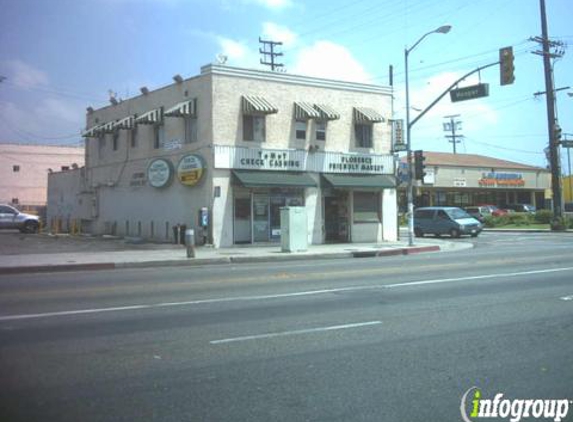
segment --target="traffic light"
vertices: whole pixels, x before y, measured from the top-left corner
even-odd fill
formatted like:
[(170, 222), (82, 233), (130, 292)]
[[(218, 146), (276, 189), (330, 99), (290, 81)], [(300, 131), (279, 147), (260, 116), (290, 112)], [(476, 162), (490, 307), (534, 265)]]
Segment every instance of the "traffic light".
[(555, 123), (553, 129), (554, 133), (554, 137), (553, 139), (556, 144), (557, 144), (560, 142), (562, 135), (562, 130), (559, 124), (557, 123)]
[(423, 152), (422, 150), (417, 150), (415, 151), (414, 152), (414, 178), (417, 180), (422, 180), (423, 182), (424, 177), (426, 174), (424, 170), (425, 166), (424, 162), (426, 158), (424, 157)]
[(514, 59), (513, 50), (511, 46), (509, 47), (502, 48), (499, 50), (500, 72), (500, 85), (508, 85), (513, 83), (515, 79), (514, 72)]

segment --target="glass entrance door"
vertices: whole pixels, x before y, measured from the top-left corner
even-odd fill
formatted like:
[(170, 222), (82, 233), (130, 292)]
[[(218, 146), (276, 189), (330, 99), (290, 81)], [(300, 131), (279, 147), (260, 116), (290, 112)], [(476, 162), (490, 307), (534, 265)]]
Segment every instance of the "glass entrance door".
[(269, 198), (268, 194), (253, 194), (253, 242), (268, 242), (269, 240), (270, 225), (269, 218)]
[(251, 243), (251, 200), (250, 195), (240, 197), (234, 197), (234, 204), (234, 244), (240, 244)]

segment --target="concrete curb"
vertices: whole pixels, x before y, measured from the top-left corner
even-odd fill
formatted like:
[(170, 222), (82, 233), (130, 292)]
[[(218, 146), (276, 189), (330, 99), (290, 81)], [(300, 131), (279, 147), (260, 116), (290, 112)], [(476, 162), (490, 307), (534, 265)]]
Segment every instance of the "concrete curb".
[(573, 230), (557, 231), (553, 231), (549, 229), (501, 229), (490, 228), (482, 230), (485, 232), (489, 232), (496, 233), (494, 232), (509, 233), (548, 233), (569, 234), (573, 234)]
[(92, 263), (64, 264), (0, 267), (0, 275), (33, 273), (54, 272), (89, 271), (140, 268), (171, 267), (190, 267), (229, 264), (239, 264), (271, 262), (306, 261), (320, 259), (334, 259), (380, 257), (407, 255), (442, 251), (441, 247), (437, 245), (430, 246), (410, 247), (391, 249), (381, 249), (375, 250), (306, 254), (282, 254), (259, 256), (235, 256), (215, 258), (198, 258), (186, 260), (168, 260), (133, 262), (114, 262)]

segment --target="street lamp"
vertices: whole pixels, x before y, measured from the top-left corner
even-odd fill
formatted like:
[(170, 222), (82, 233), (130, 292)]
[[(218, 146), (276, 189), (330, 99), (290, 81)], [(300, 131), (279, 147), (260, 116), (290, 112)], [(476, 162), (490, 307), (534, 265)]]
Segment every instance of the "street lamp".
[(404, 52), (405, 60), (405, 77), (406, 99), (406, 139), (407, 159), (408, 173), (407, 196), (407, 202), (408, 210), (407, 214), (408, 218), (408, 240), (409, 246), (413, 246), (414, 229), (413, 182), (412, 156), (411, 143), (410, 105), (409, 102), (409, 85), (408, 62), (409, 53), (425, 38), (429, 35), (435, 33), (447, 34), (451, 29), (451, 25), (444, 25), (423, 35), (412, 47), (408, 48), (406, 47)]

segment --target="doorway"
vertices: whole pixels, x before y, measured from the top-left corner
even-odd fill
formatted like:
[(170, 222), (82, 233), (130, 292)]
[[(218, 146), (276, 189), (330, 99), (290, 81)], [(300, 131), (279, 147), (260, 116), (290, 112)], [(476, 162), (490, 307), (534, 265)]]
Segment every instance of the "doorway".
[(348, 241), (348, 214), (347, 197), (343, 195), (339, 195), (335, 196), (324, 196), (324, 215), (325, 237), (325, 243), (339, 243)]

